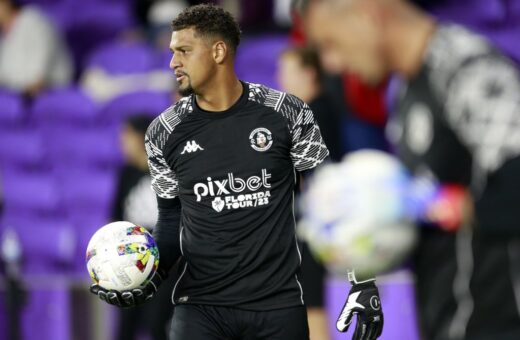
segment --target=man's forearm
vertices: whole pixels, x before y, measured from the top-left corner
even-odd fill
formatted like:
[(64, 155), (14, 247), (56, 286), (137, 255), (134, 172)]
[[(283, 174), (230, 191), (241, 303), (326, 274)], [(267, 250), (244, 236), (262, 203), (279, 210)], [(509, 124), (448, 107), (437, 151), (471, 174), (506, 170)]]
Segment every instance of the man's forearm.
[(179, 230), (181, 215), (181, 206), (179, 198), (169, 199), (163, 199), (158, 197), (158, 207), (159, 213), (157, 222), (153, 232), (153, 236), (158, 247), (160, 256), (159, 265), (159, 270), (162, 275), (166, 276), (169, 271), (177, 261), (181, 255), (180, 246), (180, 235)]

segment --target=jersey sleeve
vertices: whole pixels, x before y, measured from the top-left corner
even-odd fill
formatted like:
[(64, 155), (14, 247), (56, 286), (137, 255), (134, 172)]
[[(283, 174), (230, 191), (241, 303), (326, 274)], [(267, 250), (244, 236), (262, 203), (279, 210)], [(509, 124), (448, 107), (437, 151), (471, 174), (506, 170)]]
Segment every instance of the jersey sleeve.
[(160, 122), (160, 118), (157, 118), (149, 127), (145, 137), (145, 145), (148, 158), (149, 169), (151, 177), (152, 188), (158, 197), (165, 199), (172, 199), (178, 196), (178, 180), (176, 174), (166, 161), (163, 154), (163, 148), (168, 136), (167, 130), (162, 127)]
[(517, 207), (520, 197), (520, 180), (518, 173), (520, 166), (520, 81), (517, 69), (507, 58), (493, 54), (471, 60), (455, 73), (447, 88), (446, 108), (447, 120), (461, 141), (471, 152), (473, 159), (473, 184), (477, 186), (475, 209), (476, 217), (482, 231), (502, 235), (519, 235), (518, 221), (520, 217)]
[(447, 87), (446, 96), (446, 118), (462, 143), (466, 145), (472, 154), (476, 166), (487, 175), (499, 170), (507, 161), (520, 155), (520, 81), (517, 68), (507, 59), (494, 53), (475, 58), (467, 62), (455, 72)]
[[(330, 154), (322, 137), (319, 127), (315, 119), (312, 111), (307, 104), (298, 99), (297, 114), (289, 116), (290, 121), (292, 142), (290, 154), (295, 169), (301, 172), (315, 167), (322, 162)], [(296, 97), (292, 96), (294, 101)]]

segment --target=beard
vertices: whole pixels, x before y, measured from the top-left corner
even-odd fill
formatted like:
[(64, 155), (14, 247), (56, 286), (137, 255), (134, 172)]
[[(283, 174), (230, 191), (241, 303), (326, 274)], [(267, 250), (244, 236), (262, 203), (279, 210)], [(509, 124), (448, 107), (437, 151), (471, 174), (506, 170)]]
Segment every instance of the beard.
[(183, 97), (189, 96), (190, 95), (194, 93), (193, 87), (192, 87), (191, 83), (191, 79), (185, 74), (186, 79), (188, 83), (186, 87), (183, 88), (182, 85), (179, 85), (178, 89), (178, 93)]

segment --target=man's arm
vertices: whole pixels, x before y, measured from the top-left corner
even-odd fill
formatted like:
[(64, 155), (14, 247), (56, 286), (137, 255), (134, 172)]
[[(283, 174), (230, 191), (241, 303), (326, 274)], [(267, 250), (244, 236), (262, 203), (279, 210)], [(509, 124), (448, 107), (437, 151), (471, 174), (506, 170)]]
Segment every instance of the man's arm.
[(180, 236), (179, 229), (181, 217), (181, 206), (179, 198), (169, 199), (164, 199), (157, 196), (158, 210), (158, 220), (154, 229), (153, 230), (153, 236), (159, 250), (160, 257), (158, 270), (163, 278), (166, 278), (170, 270), (180, 257), (181, 253)]
[[(344, 306), (338, 318), (336, 326), (340, 332), (346, 332), (351, 324), (354, 316), (357, 316), (356, 328), (353, 337), (354, 340), (360, 340), (364, 339), (371, 340), (376, 339), (381, 335), (383, 327), (383, 316), (381, 304), (379, 298), (379, 294), (374, 277), (357, 278), (353, 270), (348, 272), (348, 278), (352, 285)], [(302, 104), (300, 111), (292, 126), (292, 140), (291, 157), (295, 168), (300, 174), (300, 187), (303, 187), (308, 178), (319, 168), (323, 166), (328, 159), (329, 152), (322, 138), (320, 130), (311, 110), (306, 104)]]
[(508, 235), (520, 235), (520, 229), (517, 222), (520, 217), (520, 213), (516, 207), (520, 197), (520, 148), (520, 81), (518, 71), (514, 64), (506, 58), (495, 54), (490, 54), (471, 59), (455, 72), (447, 87), (446, 94), (446, 119), (463, 144), (470, 150), (473, 158), (473, 185), (472, 190), (476, 224), (484, 233)]

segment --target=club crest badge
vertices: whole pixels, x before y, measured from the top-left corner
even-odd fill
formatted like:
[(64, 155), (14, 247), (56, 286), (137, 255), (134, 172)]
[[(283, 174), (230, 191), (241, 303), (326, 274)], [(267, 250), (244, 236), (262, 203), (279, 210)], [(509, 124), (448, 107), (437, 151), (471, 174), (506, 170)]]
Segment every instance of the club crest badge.
[(266, 151), (272, 146), (273, 142), (273, 138), (271, 132), (265, 128), (261, 127), (252, 131), (249, 136), (249, 140), (252, 148), (257, 151), (262, 152)]
[(216, 197), (212, 202), (212, 206), (215, 211), (220, 212), (223, 210), (225, 203), (220, 197)]

